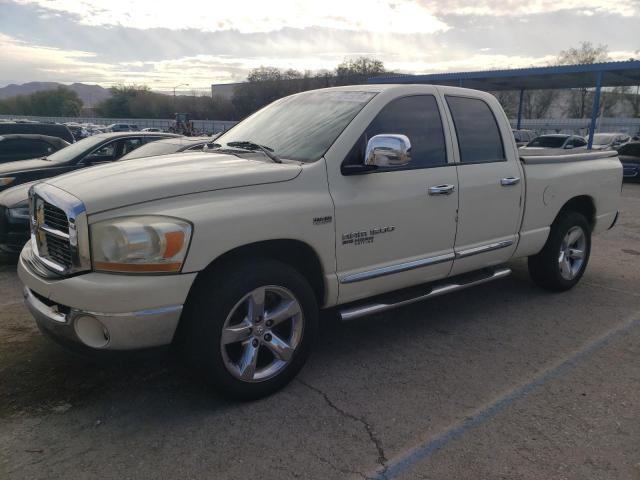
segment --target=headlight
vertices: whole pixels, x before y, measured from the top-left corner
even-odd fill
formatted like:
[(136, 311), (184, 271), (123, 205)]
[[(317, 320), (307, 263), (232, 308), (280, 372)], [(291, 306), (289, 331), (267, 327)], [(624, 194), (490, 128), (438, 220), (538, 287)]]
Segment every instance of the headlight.
[(6, 186), (10, 185), (14, 182), (15, 178), (16, 177), (0, 177), (0, 186)]
[(29, 201), (28, 199), (8, 208), (8, 215), (13, 218), (18, 219), (29, 219), (30, 217)]
[(170, 217), (154, 216), (139, 216), (137, 217), (123, 217), (96, 223), (90, 226), (93, 268), (97, 271), (132, 273), (156, 273), (179, 272), (185, 259), (192, 232), (191, 224), (186, 221)]

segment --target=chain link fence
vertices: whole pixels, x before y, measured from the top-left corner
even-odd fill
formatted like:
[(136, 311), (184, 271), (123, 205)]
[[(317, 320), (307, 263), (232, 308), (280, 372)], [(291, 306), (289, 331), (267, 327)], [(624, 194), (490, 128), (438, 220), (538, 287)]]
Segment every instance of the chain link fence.
[[(582, 119), (568, 119), (522, 119), (521, 124), (521, 129), (526, 129), (533, 130), (540, 134), (557, 133), (573, 134), (587, 136), (590, 124), (590, 119), (586, 118)], [(596, 133), (618, 132), (633, 135), (640, 132), (640, 118), (626, 118), (602, 117), (597, 120), (596, 129)], [(511, 119), (511, 126), (516, 129), (517, 120)]]
[[(174, 123), (174, 119), (148, 119), (85, 117), (54, 117), (32, 116), (0, 115), (0, 119), (23, 119), (39, 121), (63, 123), (69, 122), (82, 123), (88, 123), (107, 126), (116, 123), (132, 124), (141, 129), (146, 128), (158, 128), (166, 131)], [(540, 134), (551, 133), (561, 133), (587, 135), (590, 119), (522, 119), (520, 128), (534, 130)], [(633, 135), (640, 132), (640, 118), (626, 118), (602, 117), (598, 119), (596, 131), (604, 133), (609, 132), (619, 132)], [(236, 121), (211, 120), (193, 120), (194, 127), (197, 131), (209, 134), (224, 132), (237, 123)], [(517, 124), (517, 120), (511, 118), (510, 122), (514, 129)]]

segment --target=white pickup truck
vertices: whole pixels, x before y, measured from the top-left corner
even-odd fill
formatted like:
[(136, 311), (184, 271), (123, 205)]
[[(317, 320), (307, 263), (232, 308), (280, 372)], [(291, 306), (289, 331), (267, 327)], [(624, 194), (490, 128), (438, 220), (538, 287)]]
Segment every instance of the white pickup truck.
[(617, 219), (623, 169), (614, 151), (520, 158), (507, 118), (494, 96), (473, 90), (425, 85), (363, 85), (311, 91), (283, 98), (260, 110), (217, 139), (210, 152), (181, 154), (110, 164), (60, 176), (35, 186), (31, 193), (32, 238), (21, 253), (18, 270), (25, 287), (26, 302), (41, 329), (65, 344), (88, 350), (126, 350), (177, 344), (228, 396), (254, 399), (280, 389), (296, 375), (309, 355), (318, 327), (319, 309), (334, 308), (345, 321), (504, 277), (511, 272), (505, 262), (527, 256), (532, 279), (540, 286), (561, 292), (577, 284), (588, 263), (592, 235), (611, 228)]

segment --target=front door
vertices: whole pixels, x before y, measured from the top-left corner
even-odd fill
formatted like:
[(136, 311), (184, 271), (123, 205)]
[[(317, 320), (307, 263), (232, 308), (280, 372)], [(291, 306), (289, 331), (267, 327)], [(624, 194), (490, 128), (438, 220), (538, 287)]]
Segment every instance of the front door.
[(433, 95), (411, 95), (392, 100), (378, 112), (346, 159), (345, 163), (362, 163), (367, 140), (378, 134), (404, 134), (411, 142), (411, 162), (403, 167), (387, 167), (368, 174), (342, 176), (330, 179), (330, 187), (335, 206), (336, 228), (336, 251), (340, 302), (345, 302), (422, 283), (447, 276), (452, 266), (458, 201), (456, 166), (449, 162), (447, 142), (440, 114), (440, 100)]

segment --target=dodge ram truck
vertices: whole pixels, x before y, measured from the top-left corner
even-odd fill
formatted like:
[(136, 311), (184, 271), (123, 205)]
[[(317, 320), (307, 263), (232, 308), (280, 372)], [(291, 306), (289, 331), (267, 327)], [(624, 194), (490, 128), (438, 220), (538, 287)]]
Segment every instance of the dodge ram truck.
[(18, 268), (27, 305), (41, 330), (69, 347), (91, 352), (176, 345), (225, 395), (247, 399), (268, 395), (287, 384), (305, 364), (317, 333), (320, 309), (330, 309), (346, 321), (505, 277), (512, 259), (527, 257), (531, 277), (539, 286), (556, 292), (570, 289), (581, 279), (589, 260), (592, 236), (611, 228), (617, 220), (623, 169), (615, 151), (520, 157), (507, 117), (493, 95), (467, 89), (425, 85), (363, 85), (309, 91), (281, 99), (261, 109), (218, 138), (207, 154), (178, 154), (110, 164), (67, 174), (34, 185), (30, 194), (31, 239), (21, 252)]

